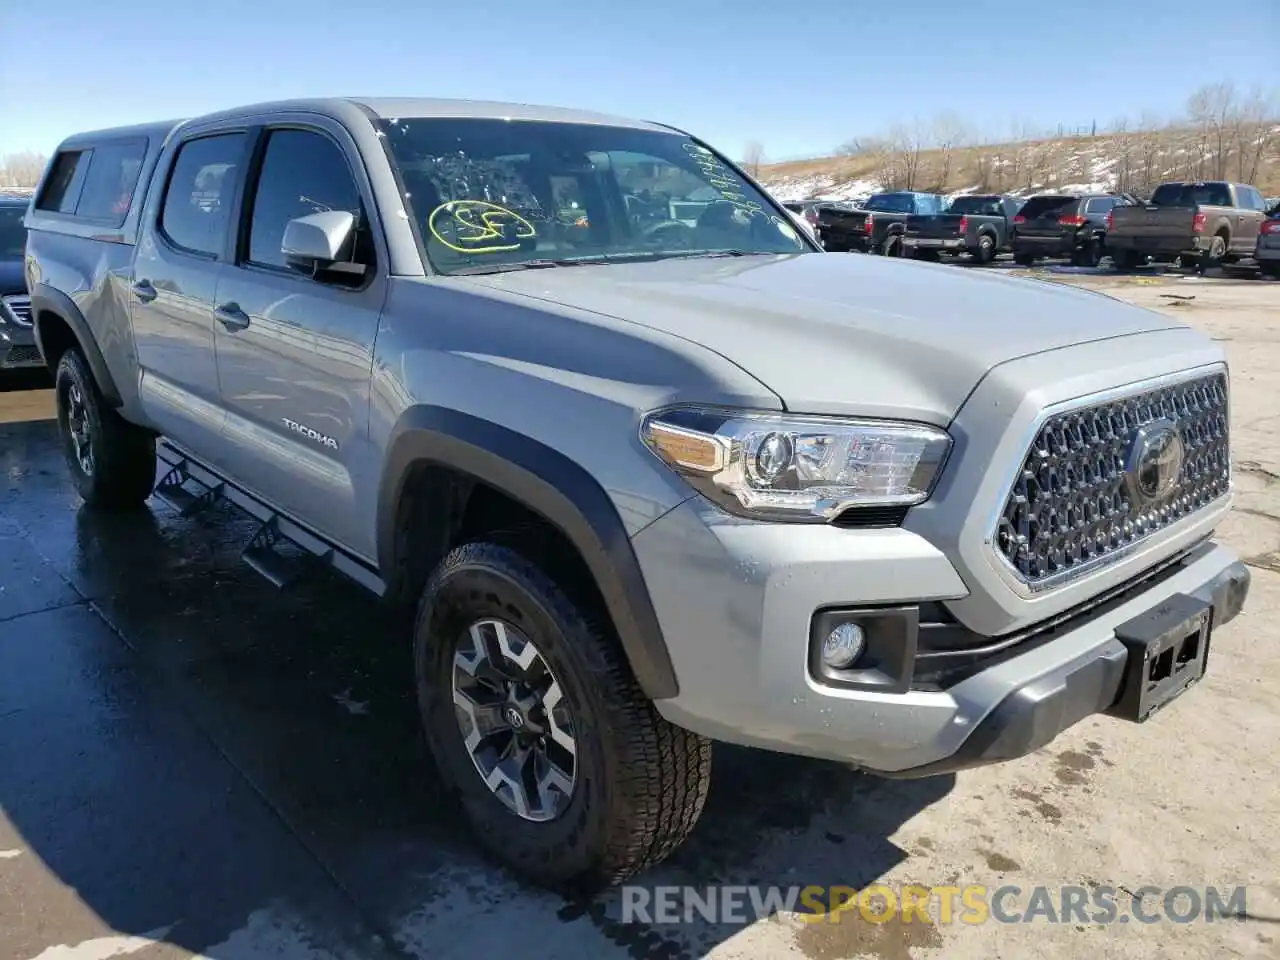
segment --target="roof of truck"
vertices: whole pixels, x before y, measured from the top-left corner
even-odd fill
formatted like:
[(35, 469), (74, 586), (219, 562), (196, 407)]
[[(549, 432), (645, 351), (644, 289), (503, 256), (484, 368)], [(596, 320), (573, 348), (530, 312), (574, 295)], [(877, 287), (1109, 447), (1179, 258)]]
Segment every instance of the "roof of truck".
[[(190, 121), (207, 122), (249, 115), (292, 111), (350, 118), (355, 110), (383, 119), (414, 118), (476, 118), (595, 124), (670, 132), (675, 129), (662, 124), (589, 111), (550, 106), (479, 100), (418, 98), (336, 97), (311, 99), (295, 99), (248, 104), (189, 118)], [(170, 120), (102, 129), (72, 134), (59, 147), (65, 149), (86, 142), (135, 137), (158, 137), (163, 140), (178, 126), (189, 120)]]

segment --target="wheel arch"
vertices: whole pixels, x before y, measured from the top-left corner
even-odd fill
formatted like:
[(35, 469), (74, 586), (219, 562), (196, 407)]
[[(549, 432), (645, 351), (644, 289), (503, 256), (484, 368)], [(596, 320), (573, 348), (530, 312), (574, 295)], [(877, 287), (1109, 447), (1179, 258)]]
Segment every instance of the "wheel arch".
[[(414, 483), (425, 468), (440, 467), (498, 492), (547, 522), (573, 547), (589, 573), (638, 683), (650, 699), (667, 699), (679, 693), (677, 680), (647, 588), (625, 527), (609, 495), (584, 468), (545, 444), (495, 423), (447, 408), (420, 404), (403, 412), (393, 429), (387, 448), (377, 510), (378, 564), (385, 580), (398, 581), (414, 548), (402, 532), (416, 514)], [(432, 517), (448, 517), (454, 509), (465, 509), (466, 490), (460, 500), (453, 485), (425, 491)], [(425, 545), (428, 555), (441, 554), (450, 546), (437, 528), (438, 543)]]
[(78, 348), (87, 362), (105, 402), (114, 409), (122, 405), (121, 395), (89, 326), (79, 309), (67, 295), (46, 284), (36, 284), (30, 291), (34, 333), (38, 348), (51, 372), (55, 370), (59, 359), (64, 351), (73, 346)]

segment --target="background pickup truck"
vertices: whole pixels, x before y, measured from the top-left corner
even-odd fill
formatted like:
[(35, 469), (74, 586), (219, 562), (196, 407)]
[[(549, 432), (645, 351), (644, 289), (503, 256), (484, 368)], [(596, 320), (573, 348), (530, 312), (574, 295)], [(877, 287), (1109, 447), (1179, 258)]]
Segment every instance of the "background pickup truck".
[(947, 200), (941, 195), (902, 191), (874, 195), (854, 211), (843, 211), (825, 208), (820, 211), (819, 232), (824, 248), (830, 252), (853, 251), (897, 256), (903, 254), (902, 238), (907, 218), (912, 215), (936, 215), (947, 211)]
[(1021, 200), (1005, 195), (975, 195), (955, 198), (947, 213), (909, 215), (905, 221), (903, 243), (906, 254), (929, 259), (937, 259), (938, 255), (968, 253), (979, 263), (989, 263), (999, 253), (1011, 249), (1012, 221), (1021, 205)]
[(1160, 184), (1146, 204), (1115, 209), (1107, 241), (1109, 251), (1117, 268), (1128, 269), (1141, 264), (1148, 257), (1157, 262), (1195, 258), (1201, 270), (1253, 254), (1265, 213), (1265, 203), (1259, 191), (1248, 185), (1221, 181), (1193, 182), (1176, 181)]

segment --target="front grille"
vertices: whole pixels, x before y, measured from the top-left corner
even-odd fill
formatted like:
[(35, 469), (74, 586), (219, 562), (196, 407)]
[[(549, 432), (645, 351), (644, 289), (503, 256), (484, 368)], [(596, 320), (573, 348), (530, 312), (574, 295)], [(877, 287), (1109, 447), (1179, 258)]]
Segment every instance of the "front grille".
[(43, 361), (37, 347), (28, 345), (23, 345), (10, 348), (3, 356), (3, 366), (16, 366), (41, 365)]
[[(1046, 587), (1152, 535), (1227, 494), (1230, 481), (1227, 375), (1217, 373), (1052, 416), (1038, 429), (994, 532), (995, 547), (1027, 585)], [(1134, 493), (1133, 477), (1125, 473), (1141, 427), (1158, 421), (1170, 421), (1180, 433), (1185, 453), (1181, 473), (1173, 486), (1157, 499), (1145, 499)]]
[(8, 313), (19, 326), (30, 327), (32, 322), (30, 297), (25, 295), (14, 295), (1, 298)]

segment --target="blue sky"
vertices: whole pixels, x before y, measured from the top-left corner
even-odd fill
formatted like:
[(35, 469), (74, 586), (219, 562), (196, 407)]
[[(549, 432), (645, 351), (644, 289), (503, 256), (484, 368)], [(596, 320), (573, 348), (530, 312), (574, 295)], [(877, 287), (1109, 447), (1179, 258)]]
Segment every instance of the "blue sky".
[(1280, 88), (1280, 0), (1242, 0), (1217, 8), (1197, 0), (1070, 0), (1056, 4), (971, 0), (795, 0), (357, 0), (0, 0), (5, 48), (0, 60), (0, 155), (27, 149), (48, 152), (71, 131), (191, 115), (223, 107), (297, 95), (412, 95), (512, 100), (580, 107), (668, 122), (689, 129), (738, 157), (749, 140), (761, 141), (770, 160), (825, 152), (856, 135), (874, 134), (901, 120), (953, 112), (987, 130), (1007, 131), (1016, 117), (1047, 128), (1104, 125), (1119, 115), (1177, 114), (1196, 85), (1221, 79)]

